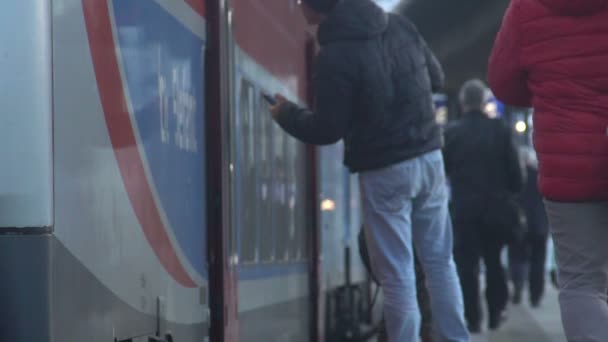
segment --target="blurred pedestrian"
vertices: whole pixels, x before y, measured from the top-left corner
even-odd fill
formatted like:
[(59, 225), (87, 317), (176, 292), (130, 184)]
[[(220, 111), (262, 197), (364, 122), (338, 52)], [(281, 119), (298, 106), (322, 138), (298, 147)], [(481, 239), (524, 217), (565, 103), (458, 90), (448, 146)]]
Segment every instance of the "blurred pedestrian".
[(537, 189), (537, 162), (534, 150), (530, 148), (524, 148), (522, 153), (526, 169), (526, 180), (524, 190), (521, 195), (521, 202), (526, 215), (527, 230), (523, 238), (515, 240), (509, 247), (509, 267), (514, 288), (513, 301), (516, 305), (521, 302), (522, 294), (525, 284), (529, 284), (529, 302), (534, 307), (538, 307), (544, 293), (546, 273), (545, 269), (548, 233), (548, 224), (542, 197)]
[(490, 119), (484, 112), (490, 90), (479, 80), (469, 80), (462, 86), (459, 98), (463, 113), (462, 118), (448, 125), (446, 129), (444, 153), (446, 170), (449, 178), (452, 192), (452, 213), (454, 221), (456, 260), (464, 294), (465, 314), (471, 332), (480, 332), (482, 316), (479, 284), (480, 258), (486, 263), (486, 296), (489, 314), (489, 329), (497, 329), (502, 321), (508, 300), (508, 290), (505, 273), (500, 257), (502, 249), (510, 238), (511, 230), (517, 223), (519, 213), (512, 208), (514, 195), (523, 187), (522, 173), (516, 149), (513, 143), (510, 129), (499, 120)]
[(558, 268), (559, 298), (564, 328), (568, 341), (608, 341), (608, 228), (608, 74), (606, 34), (608, 30), (608, 0), (512, 0), (506, 13), (490, 59), (488, 76), (491, 87), (497, 97), (509, 105), (534, 108), (534, 143), (539, 159), (539, 182), (540, 190), (545, 199), (545, 206), (554, 243)]

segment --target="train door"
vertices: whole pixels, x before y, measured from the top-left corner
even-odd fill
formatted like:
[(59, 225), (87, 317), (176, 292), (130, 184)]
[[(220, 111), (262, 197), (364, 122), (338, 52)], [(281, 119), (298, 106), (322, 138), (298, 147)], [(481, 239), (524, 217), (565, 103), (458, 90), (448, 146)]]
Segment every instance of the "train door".
[(232, 17), (233, 13), (231, 0), (221, 0), (219, 1), (208, 1), (210, 40), (207, 67), (208, 73), (212, 86), (208, 87), (208, 94), (210, 113), (208, 131), (210, 135), (210, 161), (208, 169), (210, 174), (208, 178), (210, 195), (214, 200), (210, 200), (210, 213), (209, 217), (211, 230), (208, 242), (211, 262), (211, 341), (238, 342), (237, 274), (236, 269), (238, 262), (233, 208), (234, 198), (234, 164), (233, 127), (235, 106), (234, 81), (234, 42), (232, 26)]

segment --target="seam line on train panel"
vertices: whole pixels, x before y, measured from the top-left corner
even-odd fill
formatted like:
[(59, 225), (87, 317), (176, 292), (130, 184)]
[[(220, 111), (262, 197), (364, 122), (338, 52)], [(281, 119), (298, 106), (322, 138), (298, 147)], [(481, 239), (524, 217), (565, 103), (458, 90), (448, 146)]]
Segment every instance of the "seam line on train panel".
[(3, 235), (45, 235), (53, 233), (53, 226), (44, 226), (42, 227), (0, 227), (0, 236)]

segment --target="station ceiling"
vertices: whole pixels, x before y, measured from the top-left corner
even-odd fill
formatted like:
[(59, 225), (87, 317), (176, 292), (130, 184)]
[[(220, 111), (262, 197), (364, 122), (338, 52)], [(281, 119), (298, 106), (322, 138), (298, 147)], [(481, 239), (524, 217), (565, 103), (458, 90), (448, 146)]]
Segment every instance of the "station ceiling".
[(488, 58), (497, 32), (509, 1), (505, 0), (404, 0), (393, 10), (405, 15), (414, 22), (437, 56), (446, 71), (446, 93), (454, 94), (463, 82), (471, 78), (486, 79), (486, 71)]

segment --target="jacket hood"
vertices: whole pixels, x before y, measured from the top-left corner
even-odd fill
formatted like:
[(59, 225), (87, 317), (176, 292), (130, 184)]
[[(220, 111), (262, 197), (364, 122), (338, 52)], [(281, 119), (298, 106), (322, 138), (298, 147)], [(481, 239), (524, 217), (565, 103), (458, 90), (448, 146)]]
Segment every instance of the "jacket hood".
[(318, 35), (319, 43), (322, 45), (332, 41), (347, 40), (362, 40), (369, 39), (384, 32), (388, 25), (388, 14), (371, 0), (341, 0), (319, 27)]
[(538, 0), (543, 4), (555, 12), (561, 15), (572, 16), (578, 16), (591, 15), (596, 13), (606, 7), (608, 0)]

